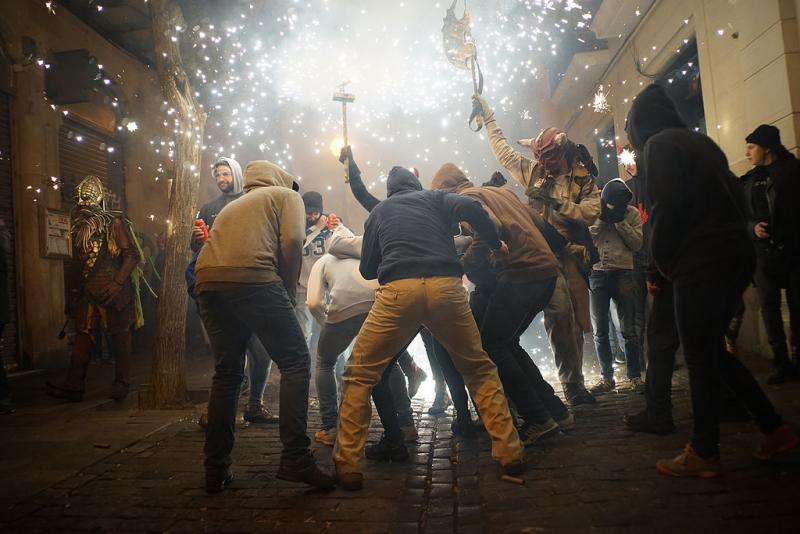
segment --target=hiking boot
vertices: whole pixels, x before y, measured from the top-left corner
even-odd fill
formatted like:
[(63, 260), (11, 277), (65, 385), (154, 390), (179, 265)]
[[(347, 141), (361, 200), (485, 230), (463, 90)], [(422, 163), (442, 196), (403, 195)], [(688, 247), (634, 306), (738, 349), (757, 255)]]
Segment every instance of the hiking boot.
[(378, 443), (365, 447), (365, 455), (367, 459), (378, 461), (386, 461), (401, 462), (407, 460), (409, 456), (408, 451), (404, 443), (391, 443), (384, 434)]
[(427, 378), (427, 374), (424, 370), (420, 368), (415, 366), (413, 373), (408, 376), (408, 394), (409, 398), (414, 398), (418, 391), (420, 386)]
[(592, 394), (590, 394), (582, 384), (574, 383), (566, 383), (563, 387), (565, 398), (567, 402), (570, 406), (576, 406), (584, 404), (595, 404), (596, 400)]
[(46, 382), (47, 394), (52, 397), (64, 400), (67, 402), (81, 402), (84, 394), (84, 390), (77, 390), (68, 388), (54, 384), (48, 381)]
[(675, 427), (671, 418), (658, 419), (653, 417), (645, 410), (641, 412), (624, 416), (624, 421), (628, 428), (635, 432), (648, 433), (658, 435), (665, 435), (675, 432)]
[(337, 434), (337, 430), (335, 426), (334, 428), (320, 430), (314, 434), (314, 438), (316, 442), (329, 446), (333, 446), (335, 442)]
[(446, 410), (452, 403), (449, 395), (446, 391), (441, 395), (436, 397), (436, 398), (431, 406), (428, 410), (428, 414), (437, 416), (444, 414)]
[(259, 407), (249, 408), (245, 410), (243, 417), (244, 421), (251, 424), (279, 424), (279, 417), (271, 413), (266, 407), (261, 406)]
[(657, 461), (656, 467), (659, 472), (664, 475), (679, 477), (688, 477), (711, 478), (722, 475), (719, 456), (714, 456), (707, 459), (701, 457), (696, 453), (691, 444), (687, 444), (682, 454), (672, 459), (664, 459)]
[(403, 441), (406, 443), (415, 443), (419, 439), (419, 435), (416, 427), (412, 424), (413, 425), (402, 426), (401, 431), (403, 435)]
[(112, 385), (110, 396), (114, 401), (120, 402), (124, 400), (128, 395), (130, 388), (128, 383), (117, 380), (115, 380)]
[(333, 489), (336, 482), (334, 476), (319, 469), (315, 462), (312, 454), (308, 453), (296, 461), (289, 463), (282, 461), (276, 475), (278, 479), (291, 482), (301, 482), (320, 489)]
[(205, 479), (205, 489), (206, 493), (211, 494), (219, 493), (226, 489), (229, 486), (233, 479), (233, 475), (232, 470), (228, 469), (223, 472), (212, 471), (214, 472), (207, 471)]
[(593, 395), (601, 395), (613, 391), (617, 388), (614, 379), (602, 378), (598, 383), (591, 387), (589, 391)]
[(565, 416), (559, 419), (555, 419), (555, 421), (561, 431), (569, 431), (574, 429), (576, 425), (575, 419), (572, 413), (568, 412)]
[(357, 491), (363, 489), (363, 474), (359, 472), (340, 472), (337, 466), (336, 471), (336, 483), (343, 489), (349, 491)]
[(758, 448), (754, 454), (754, 457), (760, 460), (765, 461), (771, 460), (777, 455), (792, 449), (800, 445), (800, 439), (789, 426), (788, 424), (784, 424), (779, 427), (771, 434), (764, 434)]
[(524, 473), (524, 461), (518, 460), (505, 465), (501, 465), (501, 469), (502, 475), (513, 477), (521, 477)]
[(532, 423), (525, 423), (519, 430), (519, 436), (524, 446), (530, 446), (541, 440), (554, 435), (559, 431), (559, 425), (552, 419), (540, 424)]

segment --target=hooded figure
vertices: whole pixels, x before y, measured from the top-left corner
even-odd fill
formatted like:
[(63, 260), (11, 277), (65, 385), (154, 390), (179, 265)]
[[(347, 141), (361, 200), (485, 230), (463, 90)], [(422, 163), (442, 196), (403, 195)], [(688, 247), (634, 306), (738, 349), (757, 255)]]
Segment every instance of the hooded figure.
[(652, 258), (661, 273), (676, 285), (710, 279), (736, 265), (752, 273), (754, 262), (753, 248), (746, 230), (746, 212), (741, 185), (729, 169), (727, 158), (717, 145), (706, 135), (688, 130), (663, 88), (652, 84), (641, 92), (635, 100), (627, 118), (626, 131), (634, 149), (643, 152), (645, 205), (648, 209)]
[(276, 165), (267, 161), (252, 161), (247, 166), (244, 178), (244, 195), (233, 201), (218, 215), (208, 240), (201, 251), (196, 264), (196, 292), (201, 293), (207, 288), (219, 283), (238, 284), (265, 284), (283, 282), (292, 302), (295, 298), (302, 259), (302, 248), (305, 236), (304, 209), (300, 195), (292, 190), (293, 177)]
[(620, 178), (616, 178), (609, 181), (603, 188), (601, 195), (601, 220), (612, 223), (622, 222), (627, 212), (627, 207), (633, 197), (632, 192)]
[(401, 166), (395, 166), (390, 171), (387, 178), (387, 198), (397, 193), (412, 191), (422, 191), (423, 187), (417, 176), (410, 170)]
[[(217, 168), (222, 165), (226, 166), (230, 169), (232, 176), (231, 188), (227, 191), (222, 191), (218, 197), (202, 206), (197, 215), (196, 219), (202, 220), (210, 231), (218, 214), (227, 204), (240, 197), (243, 193), (243, 176), (241, 168), (238, 162), (232, 158), (222, 157), (214, 163), (212, 175), (216, 172)], [(191, 248), (193, 252), (197, 253), (203, 245), (203, 240), (193, 235), (191, 243)]]

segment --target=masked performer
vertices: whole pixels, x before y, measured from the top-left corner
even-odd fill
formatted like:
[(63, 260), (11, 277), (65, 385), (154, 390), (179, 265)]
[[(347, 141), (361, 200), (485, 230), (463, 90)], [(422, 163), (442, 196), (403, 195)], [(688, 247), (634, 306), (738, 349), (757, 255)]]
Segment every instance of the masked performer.
[(76, 334), (66, 379), (62, 385), (47, 383), (48, 395), (71, 402), (81, 402), (84, 393), (86, 373), (90, 362), (90, 352), (100, 331), (100, 322), (111, 336), (116, 368), (110, 397), (118, 401), (123, 400), (129, 392), (130, 378), (131, 327), (138, 328), (143, 324), (139, 294), (139, 266), (144, 260), (130, 222), (119, 213), (105, 210), (103, 185), (98, 177), (89, 175), (78, 184), (75, 191), (75, 207), (72, 213), (72, 233), (75, 267), (66, 311), (73, 314)]

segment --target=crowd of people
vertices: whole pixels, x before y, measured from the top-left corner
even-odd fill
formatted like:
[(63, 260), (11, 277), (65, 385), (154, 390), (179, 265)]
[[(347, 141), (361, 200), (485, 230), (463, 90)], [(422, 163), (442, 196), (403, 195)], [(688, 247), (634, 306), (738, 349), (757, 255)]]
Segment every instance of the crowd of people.
[[(362, 489), (362, 453), (368, 460), (401, 462), (409, 457), (406, 444), (418, 438), (410, 402), (427, 376), (408, 353), (409, 343), (420, 333), (437, 388), (430, 414), (441, 414), (452, 403), (455, 413), (454, 434), (466, 440), (486, 431), (502, 475), (519, 476), (524, 471), (524, 448), (578, 425), (569, 407), (595, 404), (598, 396), (612, 392), (644, 394), (647, 408), (624, 418), (633, 432), (673, 433), (671, 385), (676, 353), (681, 346), (689, 374), (694, 425), (691, 440), (676, 458), (657, 460), (656, 469), (665, 475), (707, 477), (720, 475), (719, 430), (722, 406), (731, 398), (750, 413), (764, 436), (754, 455), (764, 461), (797, 446), (800, 442), (735, 352), (735, 331), (742, 320), (742, 293), (754, 281), (776, 368), (767, 382), (778, 383), (800, 377), (800, 215), (791, 202), (800, 192), (800, 163), (782, 144), (776, 127), (762, 124), (745, 139), (753, 169), (740, 179), (731, 173), (724, 153), (708, 136), (688, 129), (663, 89), (652, 84), (635, 98), (625, 128), (636, 157), (625, 178), (602, 180), (588, 150), (557, 128), (548, 128), (515, 148), (507, 141), (487, 100), (475, 95), (473, 104), (497, 162), (525, 189), (525, 201), (510, 190), (500, 172), (476, 186), (456, 164), (443, 163), (425, 190), (416, 170), (398, 166), (388, 172), (385, 201), (369, 193), (350, 146), (340, 153), (353, 195), (369, 214), (361, 234), (323, 209), (323, 196), (311, 190), (300, 196), (298, 182), (287, 172), (269, 161), (250, 161), (243, 172), (235, 159), (221, 158), (212, 169), (221, 195), (201, 208), (196, 222), (187, 279), (216, 361), (205, 427), (206, 492), (217, 493), (230, 484), (236, 417), (243, 378), (248, 375), (249, 399), (243, 418), (254, 424), (278, 424), (283, 450), (277, 478), (324, 488)], [(127, 327), (133, 323), (128, 292), (136, 247), (122, 219), (103, 216), (110, 244), (83, 239), (84, 286), (81, 314), (110, 320), (124, 353)], [(564, 398), (557, 395), (519, 340), (541, 312)], [(334, 474), (319, 469), (311, 452), (307, 425), (312, 354), (316, 355), (315, 378), (321, 425), (312, 438), (333, 448)], [(52, 395), (79, 401), (86, 369), (83, 347), (92, 337), (86, 325), (64, 385), (50, 385)], [(588, 386), (583, 376), (584, 336), (592, 331), (601, 378)], [(262, 401), (272, 361), (280, 370), (279, 415), (269, 413)], [(110, 261), (102, 289), (93, 286), (93, 247), (130, 260)], [(379, 442), (366, 445), (373, 401), (384, 430)], [(615, 378), (612, 339), (616, 339), (623, 355), (626, 380)], [(785, 288), (792, 321), (789, 348), (781, 312), (781, 290)], [(126, 367), (115, 382), (116, 396), (127, 394)], [(84, 200), (94, 201), (90, 187)]]

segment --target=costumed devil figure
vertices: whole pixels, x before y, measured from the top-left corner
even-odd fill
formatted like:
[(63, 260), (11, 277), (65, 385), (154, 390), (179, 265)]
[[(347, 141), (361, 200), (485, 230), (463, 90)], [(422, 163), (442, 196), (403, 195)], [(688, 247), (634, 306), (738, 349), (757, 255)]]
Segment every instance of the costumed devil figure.
[(90, 361), (90, 352), (100, 331), (101, 322), (111, 337), (116, 369), (110, 397), (119, 402), (128, 395), (130, 379), (131, 328), (139, 328), (143, 323), (139, 293), (140, 266), (144, 258), (131, 224), (121, 213), (106, 211), (103, 186), (99, 177), (89, 175), (75, 187), (75, 207), (71, 215), (74, 266), (66, 310), (67, 315), (72, 314), (76, 333), (66, 379), (62, 385), (47, 383), (48, 395), (71, 402), (82, 401), (85, 385), (85, 379)]

